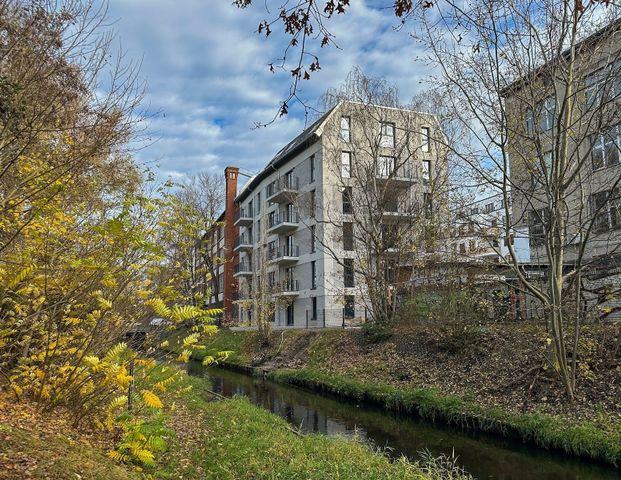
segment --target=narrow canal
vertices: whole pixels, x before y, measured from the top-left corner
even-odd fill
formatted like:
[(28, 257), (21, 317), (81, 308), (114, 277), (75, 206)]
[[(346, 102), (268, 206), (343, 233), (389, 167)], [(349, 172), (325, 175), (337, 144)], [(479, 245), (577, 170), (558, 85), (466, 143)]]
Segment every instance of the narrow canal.
[(420, 452), (427, 450), (434, 455), (444, 454), (457, 456), (457, 463), (478, 479), (517, 480), (608, 480), (621, 479), (621, 469), (615, 469), (524, 445), (518, 442), (500, 439), (494, 436), (464, 431), (384, 411), (372, 406), (360, 405), (325, 397), (309, 391), (277, 384), (220, 368), (205, 368), (200, 363), (192, 362), (187, 370), (191, 375), (204, 378), (211, 383), (212, 390), (225, 396), (242, 395), (248, 397), (251, 402), (280, 416), (303, 431), (332, 435), (352, 435), (356, 432), (361, 439), (377, 446), (387, 448), (390, 456), (404, 455), (413, 460), (419, 459)]

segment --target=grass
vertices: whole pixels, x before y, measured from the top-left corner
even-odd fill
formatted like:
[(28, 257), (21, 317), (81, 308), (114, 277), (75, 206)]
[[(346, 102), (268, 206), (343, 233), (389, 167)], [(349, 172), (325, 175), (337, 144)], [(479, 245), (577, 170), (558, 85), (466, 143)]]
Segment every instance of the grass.
[(270, 377), (277, 382), (286, 383), (345, 398), (376, 404), (388, 409), (410, 413), (433, 421), (437, 420), (467, 428), (500, 434), (516, 438), (545, 448), (554, 449), (616, 465), (621, 462), (621, 429), (606, 432), (589, 422), (576, 424), (559, 418), (538, 413), (512, 413), (496, 408), (488, 408), (455, 396), (441, 394), (433, 388), (401, 389), (379, 382), (368, 383), (333, 374), (328, 374), (309, 368), (295, 370), (284, 370), (273, 372)]
[[(409, 413), (434, 421), (439, 421), (471, 429), (484, 431), (510, 437), (545, 448), (558, 450), (573, 455), (605, 462), (616, 466), (621, 464), (621, 428), (616, 424), (605, 430), (587, 421), (577, 423), (567, 419), (536, 412), (514, 413), (498, 408), (483, 407), (471, 396), (467, 398), (441, 394), (438, 390), (430, 387), (409, 389), (393, 386), (381, 381), (381, 375), (373, 382), (351, 378), (355, 370), (372, 368), (377, 376), (381, 366), (362, 363), (352, 367), (352, 375), (347, 377), (333, 373), (328, 373), (318, 370), (330, 357), (335, 344), (342, 332), (338, 331), (325, 331), (312, 340), (308, 345), (309, 355), (307, 366), (302, 369), (273, 371), (270, 375), (272, 380), (297, 386), (348, 399), (372, 403), (388, 409)], [(221, 331), (208, 345), (206, 353), (223, 349), (232, 350), (237, 353), (226, 362), (233, 366), (246, 366), (254, 354), (255, 339), (252, 332), (239, 332)]]
[(101, 451), (91, 446), (74, 441), (63, 435), (39, 437), (36, 433), (0, 423), (0, 466), (0, 478), (7, 479), (21, 479), (25, 470), (29, 474), (28, 478), (35, 478), (68, 479), (75, 480), (79, 478), (93, 480), (137, 480), (141, 477), (125, 468), (116, 464)]
[[(156, 478), (212, 478), (221, 480), (234, 479), (306, 480), (335, 479), (357, 480), (406, 479), (432, 480), (447, 472), (445, 468), (419, 466), (404, 459), (393, 463), (383, 454), (353, 439), (330, 437), (319, 435), (301, 435), (294, 432), (285, 420), (261, 408), (254, 406), (245, 398), (240, 397), (214, 402), (208, 402), (202, 399), (201, 390), (204, 380), (188, 378), (195, 388), (185, 395), (183, 404), (189, 408), (187, 414), (193, 418), (197, 431), (190, 448), (188, 442), (178, 439), (173, 440), (168, 453), (167, 466), (154, 473)], [(450, 478), (465, 478), (458, 474)], [(424, 472), (423, 467), (434, 471)]]

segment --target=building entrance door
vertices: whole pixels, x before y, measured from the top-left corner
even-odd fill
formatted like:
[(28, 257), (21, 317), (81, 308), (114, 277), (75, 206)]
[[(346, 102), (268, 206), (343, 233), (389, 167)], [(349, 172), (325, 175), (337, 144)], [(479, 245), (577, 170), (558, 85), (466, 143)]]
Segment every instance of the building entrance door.
[(294, 325), (294, 305), (292, 304), (287, 306), (286, 315), (287, 322), (287, 326), (290, 326)]

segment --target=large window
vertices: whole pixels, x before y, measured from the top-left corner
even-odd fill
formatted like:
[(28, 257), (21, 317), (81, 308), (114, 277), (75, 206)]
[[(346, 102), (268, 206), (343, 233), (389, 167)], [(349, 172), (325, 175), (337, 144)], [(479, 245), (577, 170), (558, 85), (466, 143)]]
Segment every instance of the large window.
[(377, 175), (384, 177), (388, 177), (393, 174), (395, 167), (395, 157), (389, 156), (380, 156), (378, 160), (377, 171)]
[(351, 169), (352, 165), (351, 160), (351, 152), (343, 151), (341, 154), (341, 176), (344, 178), (350, 178), (351, 176)]
[(317, 278), (316, 265), (316, 261), (311, 261), (311, 289), (316, 289), (317, 287)]
[(352, 214), (353, 212), (352, 195), (352, 187), (345, 187), (343, 191), (343, 213), (348, 214)]
[(543, 154), (541, 161), (545, 170), (542, 170), (540, 161), (536, 159), (536, 169), (533, 170), (531, 174), (531, 180), (533, 188), (536, 188), (541, 185), (546, 185), (552, 168), (553, 156), (553, 151), (548, 151)]
[(591, 154), (593, 169), (595, 170), (620, 163), (621, 135), (621, 123), (605, 130), (599, 134), (591, 136), (591, 143), (592, 147)]
[(592, 214), (594, 217), (593, 229), (597, 232), (601, 232), (609, 230), (616, 229), (621, 227), (621, 197), (619, 193), (619, 188), (612, 191), (608, 190), (591, 195), (590, 201)]
[(310, 166), (310, 181), (311, 183), (315, 181), (315, 155), (311, 155), (310, 160), (309, 158)]
[(344, 116), (342, 118), (341, 116), (340, 131), (340, 136), (342, 140), (346, 142), (350, 142), (351, 140), (351, 121), (350, 117)]
[(429, 152), (430, 150), (430, 128), (428, 127), (421, 127), (421, 150), (424, 152)]
[(431, 176), (431, 162), (428, 160), (423, 160), (422, 163), (422, 176), (423, 180), (427, 182), (430, 180)]
[(344, 317), (350, 319), (355, 317), (355, 297), (352, 295), (345, 295), (344, 298)]
[(539, 104), (538, 108), (539, 118), (539, 128), (541, 132), (546, 132), (553, 128), (555, 115), (555, 110), (556, 104), (554, 96), (549, 96)]
[(311, 253), (315, 253), (316, 249), (316, 227), (317, 226), (313, 225), (309, 227), (310, 229), (310, 241), (311, 243), (310, 248), (311, 246), (310, 251)]
[(589, 109), (597, 107), (601, 104), (605, 105), (608, 101), (617, 100), (621, 95), (621, 76), (619, 71), (621, 68), (621, 62), (616, 62), (588, 75), (585, 79), (585, 88), (586, 104)]
[(311, 297), (311, 304), (312, 308), (311, 313), (311, 320), (317, 320), (318, 318), (317, 298), (315, 297)]
[(546, 227), (548, 220), (548, 209), (539, 209), (537, 210), (533, 210), (529, 212), (529, 234), (530, 244), (533, 246), (540, 246), (545, 243)]
[(343, 222), (343, 249), (346, 251), (354, 251), (354, 241), (353, 222)]
[(383, 147), (394, 148), (395, 142), (395, 127), (394, 123), (382, 122), (380, 128), (380, 146)]
[(355, 287), (354, 272), (354, 268), (353, 259), (343, 259), (344, 271), (344, 287)]

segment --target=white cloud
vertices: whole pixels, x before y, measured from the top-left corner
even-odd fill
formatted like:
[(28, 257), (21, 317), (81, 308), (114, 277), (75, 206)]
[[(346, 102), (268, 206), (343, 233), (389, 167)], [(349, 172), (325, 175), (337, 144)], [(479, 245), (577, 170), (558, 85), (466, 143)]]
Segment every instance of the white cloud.
[[(149, 135), (159, 140), (138, 153), (139, 160), (159, 162), (162, 175), (177, 178), (203, 170), (221, 172), (226, 165), (237, 165), (247, 171), (257, 171), (284, 145), (303, 129), (305, 121), (301, 107), (292, 106), (291, 113), (268, 128), (253, 129), (254, 122), (270, 121), (288, 90), (290, 77), (287, 73), (270, 74), (266, 64), (280, 57), (284, 44), (276, 31), (268, 40), (253, 32), (265, 15), (260, 1), (252, 8), (241, 11), (228, 2), (196, 0), (173, 1), (165, 0), (110, 0), (110, 16), (118, 21), (115, 25), (121, 42), (130, 57), (143, 59), (143, 75), (149, 85), (146, 100), (153, 115), (148, 124)], [(329, 25), (341, 50), (330, 48), (319, 51), (322, 70), (302, 85), (301, 96), (313, 104), (327, 88), (341, 83), (353, 65), (360, 65), (366, 74), (383, 77), (399, 85), (404, 101), (419, 89), (418, 80), (426, 72), (413, 61), (421, 53), (406, 32), (394, 32), (391, 27), (396, 23), (392, 10), (371, 9), (369, 2), (355, 1), (346, 15), (336, 16)]]

